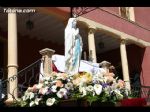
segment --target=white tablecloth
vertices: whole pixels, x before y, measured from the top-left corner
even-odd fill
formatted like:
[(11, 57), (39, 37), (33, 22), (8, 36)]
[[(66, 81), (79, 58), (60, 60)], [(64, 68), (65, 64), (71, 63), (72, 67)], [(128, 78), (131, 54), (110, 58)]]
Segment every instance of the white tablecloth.
[[(84, 71), (88, 72), (93, 73), (99, 72), (103, 70), (102, 68), (99, 68), (99, 64), (97, 63), (93, 63), (85, 60), (81, 60), (80, 63), (79, 72), (84, 72), (82, 71), (86, 72)], [(59, 71), (64, 72), (65, 64), (65, 57), (62, 55), (58, 55), (56, 54), (52, 56), (52, 58), (53, 62)]]

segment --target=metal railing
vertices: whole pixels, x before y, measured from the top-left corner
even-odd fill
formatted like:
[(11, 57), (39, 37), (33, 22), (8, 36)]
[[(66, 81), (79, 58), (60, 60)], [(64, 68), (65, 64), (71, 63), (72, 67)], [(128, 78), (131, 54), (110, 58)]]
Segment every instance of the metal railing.
[(18, 72), (18, 77), (17, 75), (18, 79), (18, 94), (19, 92), (18, 97), (21, 97), (23, 93), (29, 86), (33, 86), (34, 84), (38, 83), (39, 79), (40, 69), (41, 59), (38, 60), (22, 70)]
[[(33, 86), (36, 82), (37, 84), (39, 80), (38, 80), (40, 73), (40, 69), (41, 59), (40, 59), (36, 61), (30, 65), (26, 67), (17, 73), (17, 75), (13, 75), (13, 76), (5, 80), (0, 80), (0, 102), (2, 99), (2, 94), (6, 95), (5, 96), (5, 98), (7, 98), (8, 90), (7, 92), (7, 87), (9, 83), (16, 80), (17, 78), (18, 82), (17, 87), (14, 89), (17, 89), (18, 93), (18, 97), (19, 99), (22, 95), (23, 97), (24, 92), (29, 86)], [(12, 97), (14, 97), (13, 93), (12, 95), (11, 93)]]
[(145, 98), (147, 102), (150, 102), (150, 86), (144, 86), (140, 85), (142, 86), (131, 86), (131, 95), (132, 97)]

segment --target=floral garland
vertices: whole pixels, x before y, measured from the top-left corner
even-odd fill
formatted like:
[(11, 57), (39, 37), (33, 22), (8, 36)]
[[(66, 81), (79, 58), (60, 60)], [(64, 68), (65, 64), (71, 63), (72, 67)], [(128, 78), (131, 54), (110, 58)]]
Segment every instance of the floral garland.
[(65, 73), (60, 73), (52, 72), (49, 77), (45, 77), (37, 84), (31, 87), (28, 87), (24, 94), (19, 101), (15, 102), (14, 101), (15, 106), (27, 107), (31, 107), (40, 105), (51, 106), (56, 105), (61, 101), (70, 99), (79, 100), (79, 99), (88, 101), (90, 104), (95, 101), (106, 102), (112, 102), (114, 103), (118, 101), (128, 97), (129, 92), (125, 87), (125, 82), (117, 78), (112, 78), (114, 77), (100, 74), (93, 74), (85, 72), (79, 73), (71, 77)]

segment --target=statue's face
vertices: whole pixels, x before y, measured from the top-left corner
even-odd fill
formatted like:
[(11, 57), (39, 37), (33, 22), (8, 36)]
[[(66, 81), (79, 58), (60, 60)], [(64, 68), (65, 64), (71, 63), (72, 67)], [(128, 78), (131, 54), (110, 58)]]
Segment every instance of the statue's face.
[(76, 28), (77, 21), (78, 20), (74, 19), (72, 24), (74, 28), (75, 26)]

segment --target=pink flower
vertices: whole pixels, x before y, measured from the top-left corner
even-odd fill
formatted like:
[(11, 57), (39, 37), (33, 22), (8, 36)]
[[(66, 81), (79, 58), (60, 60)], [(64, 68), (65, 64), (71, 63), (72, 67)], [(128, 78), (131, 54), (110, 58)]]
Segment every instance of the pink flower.
[(107, 76), (107, 82), (110, 83), (114, 81), (114, 78), (111, 76)]
[(56, 86), (59, 87), (63, 87), (64, 83), (63, 85), (62, 81), (58, 80), (56, 82)]
[(122, 88), (125, 86), (125, 82), (122, 80), (118, 80), (117, 87)]
[(37, 84), (35, 84), (32, 88), (32, 92), (36, 92), (37, 90)]
[(107, 73), (103, 76), (109, 76), (114, 77), (116, 75), (113, 73)]
[(33, 92), (33, 87), (28, 87), (27, 91), (28, 89), (28, 92)]
[(78, 78), (74, 80), (73, 79), (73, 84), (77, 86), (80, 84), (81, 80), (82, 79)]
[(44, 87), (46, 88), (42, 88), (39, 90), (39, 94), (45, 95), (48, 90), (48, 87)]

